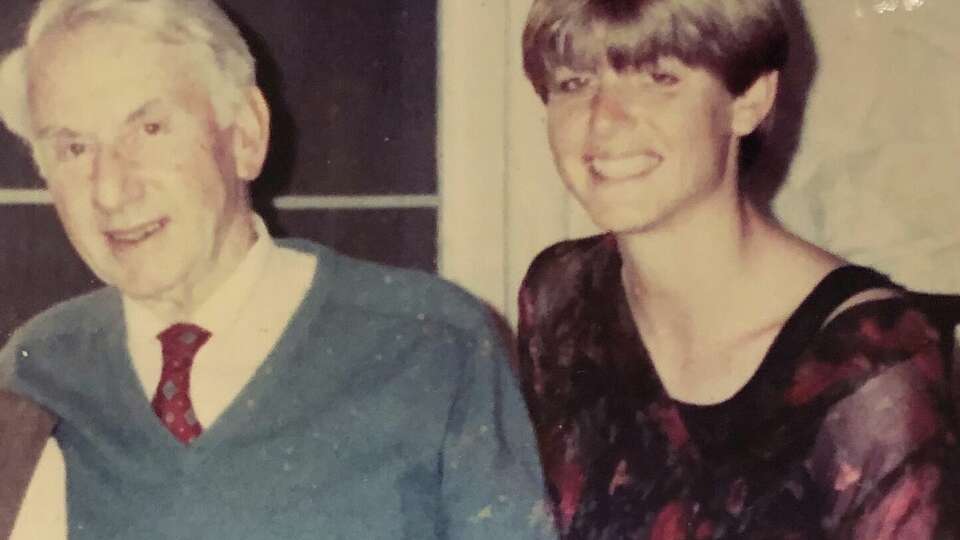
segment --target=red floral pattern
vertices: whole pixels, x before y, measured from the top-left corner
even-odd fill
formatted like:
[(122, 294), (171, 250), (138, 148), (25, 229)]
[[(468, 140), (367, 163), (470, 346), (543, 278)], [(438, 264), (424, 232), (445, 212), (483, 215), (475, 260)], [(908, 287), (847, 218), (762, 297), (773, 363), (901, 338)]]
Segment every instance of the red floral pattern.
[(785, 396), (786, 402), (793, 406), (803, 405), (815, 399), (825, 390), (833, 387), (839, 382), (850, 379), (865, 376), (872, 368), (869, 359), (862, 355), (858, 355), (839, 365), (820, 361), (813, 358), (806, 359), (800, 362), (794, 375), (793, 385), (787, 389)]
[(650, 535), (650, 540), (684, 540), (687, 536), (687, 529), (688, 517), (684, 504), (680, 501), (672, 501), (661, 509), (654, 520)]
[(661, 432), (665, 435), (670, 446), (674, 450), (680, 450), (689, 440), (690, 436), (675, 406), (667, 406), (665, 407), (658, 403), (654, 403), (650, 408), (650, 413), (656, 420)]
[(559, 518), (564, 528), (569, 527), (578, 506), (583, 487), (584, 473), (581, 467), (577, 463), (567, 462), (554, 473), (553, 477), (558, 488), (558, 500), (557, 507), (559, 514)]

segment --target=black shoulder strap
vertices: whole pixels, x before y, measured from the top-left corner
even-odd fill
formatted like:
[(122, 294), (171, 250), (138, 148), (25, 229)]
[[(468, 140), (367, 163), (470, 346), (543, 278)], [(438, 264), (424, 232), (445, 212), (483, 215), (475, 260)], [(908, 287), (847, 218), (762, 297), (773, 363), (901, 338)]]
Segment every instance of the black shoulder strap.
[(813, 337), (817, 334), (834, 311), (850, 298), (862, 292), (872, 289), (890, 289), (903, 292), (903, 288), (893, 282), (886, 276), (866, 267), (850, 265), (837, 268), (829, 273), (809, 294), (789, 318), (771, 348), (770, 353), (776, 357), (783, 355), (790, 357), (806, 348)]
[(948, 294), (912, 293), (911, 296), (918, 305), (937, 322), (951, 328), (955, 327), (960, 324), (960, 295)]

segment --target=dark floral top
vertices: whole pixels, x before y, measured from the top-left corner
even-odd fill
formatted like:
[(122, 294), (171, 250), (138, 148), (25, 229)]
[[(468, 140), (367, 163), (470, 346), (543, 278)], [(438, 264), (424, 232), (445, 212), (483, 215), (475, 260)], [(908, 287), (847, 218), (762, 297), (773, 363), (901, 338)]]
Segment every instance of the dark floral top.
[(826, 321), (835, 308), (857, 292), (876, 287), (896, 287), (881, 275), (862, 267), (846, 266), (832, 272), (810, 293), (781, 330), (759, 368), (742, 390), (720, 405), (696, 406), (672, 400), (659, 382), (629, 312), (620, 278), (620, 259), (613, 236), (602, 236), (559, 244), (543, 252), (531, 266), (520, 294), (520, 374), (538, 436), (554, 509), (564, 538), (598, 540), (633, 539), (777, 539), (899, 539), (960, 538), (960, 489), (953, 413), (946, 384), (945, 339), (906, 291), (901, 297), (861, 303)]

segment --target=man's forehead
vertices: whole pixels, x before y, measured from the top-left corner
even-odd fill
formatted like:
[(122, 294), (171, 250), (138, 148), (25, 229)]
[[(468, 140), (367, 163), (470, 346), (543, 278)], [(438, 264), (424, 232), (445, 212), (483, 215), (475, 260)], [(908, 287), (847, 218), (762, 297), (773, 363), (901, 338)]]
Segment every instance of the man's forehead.
[(94, 21), (82, 22), (77, 25), (48, 32), (29, 49), (27, 64), (30, 78), (52, 74), (57, 77), (82, 72), (92, 78), (102, 78), (122, 76), (126, 73), (146, 72), (158, 64), (184, 72), (193, 56), (184, 54), (186, 47), (171, 42), (129, 23), (113, 21)]
[(35, 129), (66, 127), (85, 131), (100, 123), (118, 124), (169, 99), (207, 99), (206, 94), (190, 96), (205, 91), (208, 86), (196, 83), (201, 75), (198, 67), (188, 60), (183, 47), (146, 38), (143, 31), (130, 25), (111, 23), (88, 23), (80, 27), (45, 36), (31, 52), (28, 62), (29, 102)]

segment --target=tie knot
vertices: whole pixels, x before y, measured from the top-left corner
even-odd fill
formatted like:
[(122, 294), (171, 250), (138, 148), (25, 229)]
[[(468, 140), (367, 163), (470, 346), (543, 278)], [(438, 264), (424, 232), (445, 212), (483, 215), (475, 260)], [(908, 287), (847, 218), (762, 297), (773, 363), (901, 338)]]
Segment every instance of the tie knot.
[(185, 323), (177, 323), (162, 331), (157, 337), (161, 343), (164, 364), (175, 360), (179, 362), (190, 362), (195, 354), (206, 342), (211, 336), (210, 332), (196, 325)]

